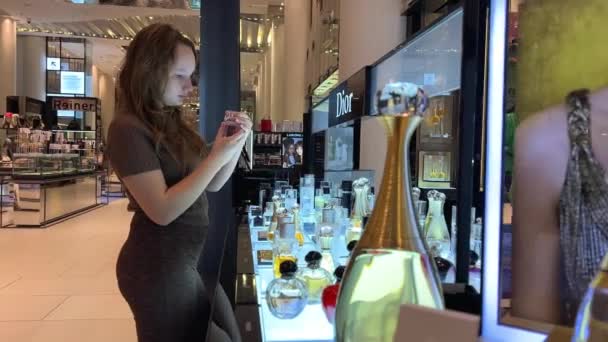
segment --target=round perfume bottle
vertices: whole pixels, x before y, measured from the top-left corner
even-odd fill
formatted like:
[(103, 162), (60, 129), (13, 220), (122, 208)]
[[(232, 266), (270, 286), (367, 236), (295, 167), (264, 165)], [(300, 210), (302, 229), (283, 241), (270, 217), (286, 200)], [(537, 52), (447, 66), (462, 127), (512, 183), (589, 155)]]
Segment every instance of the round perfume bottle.
[(308, 297), (306, 285), (300, 280), (295, 277), (297, 270), (297, 264), (292, 261), (284, 261), (280, 266), (281, 277), (272, 281), (268, 286), (266, 293), (266, 300), (271, 314), (280, 319), (291, 319), (297, 317), (304, 309), (307, 304)]
[(321, 253), (314, 251), (310, 251), (305, 257), (308, 267), (305, 268), (298, 271), (297, 278), (306, 284), (308, 292), (308, 304), (315, 304), (320, 303), (322, 291), (328, 286), (332, 284), (334, 280), (332, 275), (327, 271), (320, 267), (322, 257)]

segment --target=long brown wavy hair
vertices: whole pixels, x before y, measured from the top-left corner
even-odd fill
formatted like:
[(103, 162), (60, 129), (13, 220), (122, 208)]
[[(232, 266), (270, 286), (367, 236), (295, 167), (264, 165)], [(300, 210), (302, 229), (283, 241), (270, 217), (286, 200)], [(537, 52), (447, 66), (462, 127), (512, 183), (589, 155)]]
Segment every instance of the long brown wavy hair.
[(119, 112), (123, 115), (134, 115), (152, 132), (156, 146), (157, 152), (164, 146), (184, 171), (196, 156), (205, 156), (207, 147), (202, 137), (183, 120), (180, 107), (166, 107), (163, 102), (163, 94), (168, 80), (169, 68), (174, 59), (175, 50), (178, 44), (183, 44), (191, 48), (196, 58), (196, 49), (192, 41), (181, 34), (178, 30), (167, 24), (152, 24), (138, 32), (129, 46), (119, 76), (118, 85), (119, 89), (118, 100)]

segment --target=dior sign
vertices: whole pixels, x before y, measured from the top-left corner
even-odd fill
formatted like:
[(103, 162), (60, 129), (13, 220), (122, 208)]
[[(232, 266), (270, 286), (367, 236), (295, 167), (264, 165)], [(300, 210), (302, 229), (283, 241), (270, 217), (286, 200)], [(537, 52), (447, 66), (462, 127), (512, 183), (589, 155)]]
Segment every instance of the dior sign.
[(327, 98), (329, 105), (326, 112), (328, 123), (327, 127), (331, 127), (360, 118), (368, 113), (366, 100), (367, 92), (366, 91), (369, 67), (362, 69), (336, 87)]
[(352, 112), (352, 100), (354, 95), (352, 91), (350, 94), (346, 95), (346, 93), (343, 89), (342, 91), (337, 93), (336, 96), (336, 118), (343, 116)]

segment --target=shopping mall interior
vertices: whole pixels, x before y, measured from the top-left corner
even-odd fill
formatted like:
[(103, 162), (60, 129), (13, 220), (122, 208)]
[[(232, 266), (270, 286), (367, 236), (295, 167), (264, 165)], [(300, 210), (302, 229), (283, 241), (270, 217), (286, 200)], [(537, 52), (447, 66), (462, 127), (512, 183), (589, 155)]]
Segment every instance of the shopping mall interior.
[[(302, 341), (608, 341), (608, 230), (608, 150), (604, 148), (608, 129), (608, 50), (605, 43), (606, 0), (375, 0), (0, 0), (0, 342)], [(134, 87), (119, 81), (133, 74), (126, 57), (137, 54), (137, 42), (150, 27), (168, 27), (193, 44), (195, 61), (178, 104), (168, 104), (164, 95), (157, 113), (179, 121), (181, 131), (168, 133), (170, 124), (154, 122), (147, 102), (128, 107)], [(167, 170), (185, 161), (164, 158), (180, 138), (197, 131), (205, 143), (197, 163), (174, 180)], [(218, 157), (234, 139), (225, 127), (236, 122), (244, 133), (228, 162)], [(168, 59), (159, 94), (166, 94), (178, 56), (176, 47)], [(144, 46), (144, 54), (161, 56), (162, 46)], [(132, 131), (120, 130), (128, 119), (138, 123)], [(157, 220), (161, 212), (176, 213), (166, 222)], [(135, 67), (149, 68), (148, 62), (134, 60)], [(142, 163), (144, 153), (154, 160)]]

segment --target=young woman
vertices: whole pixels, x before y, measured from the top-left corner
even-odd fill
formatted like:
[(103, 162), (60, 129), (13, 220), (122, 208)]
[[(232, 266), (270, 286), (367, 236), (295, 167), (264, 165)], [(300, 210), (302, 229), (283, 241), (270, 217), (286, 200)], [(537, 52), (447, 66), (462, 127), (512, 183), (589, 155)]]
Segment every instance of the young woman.
[[(117, 263), (117, 277), (120, 290), (133, 311), (139, 342), (159, 342), (204, 341), (202, 334), (206, 322), (200, 321), (201, 313), (209, 309), (208, 294), (196, 269), (206, 235), (208, 224), (206, 191), (219, 191), (233, 171), (252, 124), (246, 115), (238, 115), (232, 119), (241, 127), (237, 133), (227, 136), (227, 124), (222, 124), (210, 149), (198, 134), (184, 123), (180, 110), (183, 100), (192, 90), (191, 77), (196, 68), (195, 49), (193, 43), (169, 25), (155, 24), (142, 29), (130, 44), (119, 77), (119, 109), (109, 129), (107, 153), (111, 164), (128, 191), (130, 201), (129, 207), (134, 213), (128, 238), (120, 252)], [(214, 323), (210, 328), (211, 341), (240, 341), (239, 331), (229, 302), (223, 290), (219, 287), (216, 297)]]
[(605, 176), (608, 162), (608, 87), (591, 94), (585, 90), (573, 92), (569, 95), (565, 106), (558, 106), (534, 115), (523, 122), (517, 130), (515, 142), (513, 217), (513, 242), (512, 267), (513, 291), (512, 306), (513, 316), (550, 323), (573, 324), (581, 300), (590, 282), (598, 270), (604, 254), (608, 252), (608, 181)]

